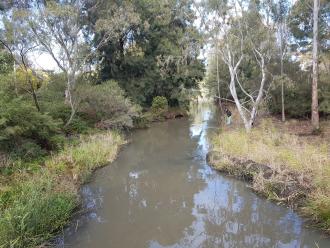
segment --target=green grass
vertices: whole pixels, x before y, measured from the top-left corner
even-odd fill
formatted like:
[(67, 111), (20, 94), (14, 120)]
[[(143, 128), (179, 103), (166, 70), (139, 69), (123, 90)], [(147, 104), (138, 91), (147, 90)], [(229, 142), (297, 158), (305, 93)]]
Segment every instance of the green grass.
[[(277, 185), (285, 183), (285, 177), (291, 173), (310, 179), (300, 184), (305, 184), (310, 190), (301, 208), (302, 212), (310, 217), (324, 229), (330, 232), (330, 168), (329, 145), (326, 141), (315, 142), (311, 142), (298, 136), (289, 134), (277, 129), (268, 121), (255, 128), (249, 134), (242, 129), (230, 130), (219, 133), (213, 140), (213, 149), (223, 155), (227, 155), (233, 157), (243, 160), (251, 160), (261, 164), (266, 164), (279, 174), (278, 175), (266, 181), (261, 175), (255, 175), (254, 178), (253, 186), (270, 198), (280, 200), (276, 195)], [(221, 170), (228, 166), (227, 171), (231, 170), (229, 161), (216, 165)]]
[[(80, 184), (86, 180), (93, 170), (114, 160), (118, 152), (120, 147), (125, 142), (117, 132), (104, 132), (100, 133), (81, 137), (77, 145), (68, 145), (60, 152), (45, 160), (43, 164), (39, 165), (39, 169), (31, 171), (19, 169), (8, 176), (6, 176), (6, 180), (2, 182), (0, 190), (0, 248), (29, 247), (34, 247), (43, 243), (52, 237), (66, 225), (72, 213), (79, 203), (79, 197), (77, 193)], [(19, 168), (23, 168), (21, 164)]]

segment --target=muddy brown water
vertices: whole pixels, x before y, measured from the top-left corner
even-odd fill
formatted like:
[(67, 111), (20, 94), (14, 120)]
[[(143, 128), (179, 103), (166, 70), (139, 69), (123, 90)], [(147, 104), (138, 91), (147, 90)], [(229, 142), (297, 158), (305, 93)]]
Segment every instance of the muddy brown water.
[(97, 171), (89, 184), (82, 187), (81, 192), (86, 213), (77, 218), (64, 232), (58, 243), (58, 247), (89, 248), (131, 248), (149, 247), (153, 248), (168, 247), (281, 247), (315, 247), (326, 248), (330, 247), (330, 238), (315, 230), (305, 228), (302, 219), (291, 210), (259, 197), (251, 191), (246, 183), (222, 175), (210, 168), (204, 159), (209, 147), (209, 139), (217, 125), (217, 117), (211, 106), (204, 104), (193, 108), (191, 119), (183, 119), (154, 124), (149, 129), (134, 131), (131, 135), (132, 142), (123, 149), (114, 163)]

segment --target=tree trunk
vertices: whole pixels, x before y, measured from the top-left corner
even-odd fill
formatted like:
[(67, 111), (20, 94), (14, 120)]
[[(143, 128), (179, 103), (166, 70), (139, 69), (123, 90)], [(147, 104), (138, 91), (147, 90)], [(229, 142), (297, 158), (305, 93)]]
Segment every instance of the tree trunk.
[(245, 130), (248, 132), (250, 132), (252, 126), (251, 126), (250, 122), (247, 118), (245, 114), (244, 110), (241, 104), (237, 95), (235, 83), (235, 73), (236, 73), (234, 68), (229, 68), (230, 74), (231, 79), (229, 87), (230, 91), (235, 103), (237, 109), (244, 124)]
[(315, 131), (319, 129), (319, 122), (318, 101), (318, 24), (319, 4), (319, 0), (314, 0), (313, 15), (313, 67), (312, 78), (313, 76), (312, 83), (312, 94), (311, 119), (312, 127)]
[(285, 122), (286, 119), (285, 114), (285, 108), (284, 91), (283, 73), (283, 28), (281, 25), (280, 32), (280, 68), (281, 82), (281, 104), (282, 112), (281, 110), (282, 116), (282, 122)]
[(14, 58), (13, 68), (14, 78), (14, 88), (16, 96), (18, 97), (18, 93), (17, 82), (16, 67), (16, 62)]
[(75, 77), (74, 73), (69, 73), (67, 76), (67, 87), (65, 91), (65, 103), (69, 105), (71, 109), (71, 113), (69, 118), (65, 125), (65, 127), (69, 125), (72, 121), (76, 112), (74, 101), (72, 94), (72, 91), (75, 84)]
[(222, 115), (224, 115), (224, 111), (221, 100), (220, 84), (219, 68), (219, 58), (218, 51), (216, 51), (217, 54), (216, 55), (217, 71), (217, 83), (218, 97), (219, 105), (221, 112)]
[(33, 87), (33, 85), (30, 79), (29, 82), (30, 86), (33, 99), (36, 107), (38, 111), (39, 113), (40, 111), (40, 107), (35, 91)]

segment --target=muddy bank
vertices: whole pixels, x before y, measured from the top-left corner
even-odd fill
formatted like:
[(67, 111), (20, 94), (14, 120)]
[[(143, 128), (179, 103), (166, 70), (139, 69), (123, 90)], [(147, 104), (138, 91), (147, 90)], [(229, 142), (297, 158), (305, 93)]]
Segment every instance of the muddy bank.
[(303, 206), (308, 195), (312, 190), (311, 175), (306, 174), (293, 171), (282, 166), (273, 166), (265, 164), (257, 163), (251, 160), (239, 159), (228, 155), (224, 155), (216, 151), (210, 151), (206, 157), (208, 164), (219, 171), (235, 177), (240, 178), (251, 183), (252, 189), (256, 192), (263, 195), (268, 198), (286, 204), (291, 207), (296, 209)]

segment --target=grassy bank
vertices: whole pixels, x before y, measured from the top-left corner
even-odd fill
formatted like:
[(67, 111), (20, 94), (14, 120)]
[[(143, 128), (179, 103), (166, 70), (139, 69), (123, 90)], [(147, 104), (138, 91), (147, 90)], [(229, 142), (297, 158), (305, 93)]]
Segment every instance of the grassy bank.
[(213, 142), (213, 151), (208, 157), (210, 164), (219, 170), (235, 176), (244, 178), (251, 181), (253, 189), (271, 199), (285, 203), (297, 208), (304, 214), (308, 216), (323, 229), (330, 233), (330, 171), (329, 144), (326, 139), (300, 137), (296, 135), (288, 133), (285, 128), (277, 127), (269, 120), (263, 122), (249, 133), (239, 128), (223, 131), (214, 137)]
[(23, 164), (18, 161), (8, 161), (7, 166), (11, 168), (9, 173), (4, 169), (0, 175), (0, 247), (34, 247), (45, 242), (64, 227), (76, 207), (79, 203), (79, 197), (77, 193), (80, 184), (86, 180), (93, 170), (114, 160), (119, 150), (120, 145), (124, 144), (124, 140), (118, 133), (111, 131), (107, 132), (100, 132), (96, 134), (82, 136), (74, 142), (65, 146), (63, 150), (41, 161), (28, 164)]

